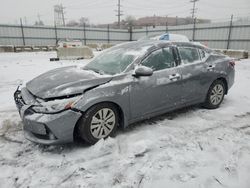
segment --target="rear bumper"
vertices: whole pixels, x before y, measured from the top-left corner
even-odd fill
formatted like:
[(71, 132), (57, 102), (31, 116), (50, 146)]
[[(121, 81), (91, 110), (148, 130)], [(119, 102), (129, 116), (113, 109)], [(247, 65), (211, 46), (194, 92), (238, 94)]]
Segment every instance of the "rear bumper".
[(231, 69), (228, 74), (227, 80), (228, 84), (228, 90), (233, 86), (235, 79), (235, 69)]
[(14, 95), (16, 105), (19, 111), (20, 116), (23, 122), (23, 129), (25, 134), (25, 138), (33, 142), (47, 145), (69, 143), (74, 141), (74, 129), (78, 119), (83, 115), (79, 112), (68, 110), (59, 113), (53, 114), (47, 114), (37, 113), (32, 110), (30, 105), (25, 104), (22, 100), (22, 96), (20, 96), (20, 91), (17, 90)]

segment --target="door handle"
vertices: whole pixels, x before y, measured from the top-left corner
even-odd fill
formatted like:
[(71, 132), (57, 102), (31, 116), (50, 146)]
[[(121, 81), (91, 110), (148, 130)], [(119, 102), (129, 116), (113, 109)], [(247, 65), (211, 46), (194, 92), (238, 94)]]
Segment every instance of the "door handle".
[(172, 81), (177, 80), (181, 78), (181, 75), (177, 73), (178, 74), (173, 74), (169, 76), (169, 79)]
[(215, 67), (215, 65), (208, 65), (207, 70), (210, 71), (214, 69)]

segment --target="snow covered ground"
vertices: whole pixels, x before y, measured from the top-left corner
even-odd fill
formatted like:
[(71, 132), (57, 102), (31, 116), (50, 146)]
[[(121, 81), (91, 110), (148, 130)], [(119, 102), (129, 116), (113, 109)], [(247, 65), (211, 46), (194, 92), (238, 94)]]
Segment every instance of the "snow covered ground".
[(141, 187), (202, 188), (226, 187), (235, 188), (250, 188), (250, 60), (239, 61), (236, 65), (236, 77), (235, 84), (219, 109), (213, 110), (208, 110), (197, 107), (192, 107), (181, 110), (139, 123), (125, 130), (120, 130), (115, 138), (99, 141), (95, 146), (88, 146), (80, 144), (72, 144), (61, 146), (44, 146), (38, 145), (24, 139), (21, 122), (13, 100), (13, 93), (20, 82), (31, 79), (37, 75), (53, 68), (87, 62), (84, 60), (72, 62), (68, 61), (49, 62), (49, 58), (57, 55), (53, 52), (32, 53), (6, 53), (0, 54), (0, 181), (0, 187), (100, 187)]

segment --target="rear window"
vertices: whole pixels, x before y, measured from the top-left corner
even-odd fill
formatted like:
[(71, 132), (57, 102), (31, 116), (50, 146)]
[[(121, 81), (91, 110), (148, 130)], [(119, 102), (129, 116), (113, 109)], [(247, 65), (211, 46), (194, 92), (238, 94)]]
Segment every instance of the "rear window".
[(209, 56), (209, 55), (205, 50), (199, 49), (199, 53), (202, 61), (206, 61)]
[(206, 61), (207, 62), (213, 62), (218, 60), (222, 58), (222, 56), (215, 55), (211, 55), (211, 57), (210, 55)]

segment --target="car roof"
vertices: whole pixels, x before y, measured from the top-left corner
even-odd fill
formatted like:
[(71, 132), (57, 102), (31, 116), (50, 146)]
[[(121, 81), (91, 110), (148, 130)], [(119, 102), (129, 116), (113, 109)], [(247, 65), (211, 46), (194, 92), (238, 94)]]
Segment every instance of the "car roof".
[(175, 42), (160, 40), (143, 40), (139, 41), (136, 41), (123, 43), (116, 46), (113, 48), (119, 48), (135, 50), (139, 50), (143, 48), (147, 50), (149, 50), (153, 48), (167, 47), (173, 45), (178, 46), (195, 47), (201, 48), (205, 48), (204, 46), (195, 44), (196, 43), (188, 42)]

